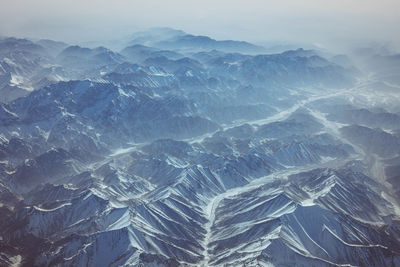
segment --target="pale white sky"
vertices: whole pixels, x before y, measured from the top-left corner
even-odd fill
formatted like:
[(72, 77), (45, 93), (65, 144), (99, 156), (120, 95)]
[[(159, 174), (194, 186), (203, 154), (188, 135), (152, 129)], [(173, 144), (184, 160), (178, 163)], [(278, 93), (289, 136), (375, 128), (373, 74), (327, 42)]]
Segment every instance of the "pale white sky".
[(400, 0), (235, 0), (203, 0), (199, 1), (187, 0), (60, 0), (0, 0), (0, 35), (24, 37), (48, 38), (77, 43), (89, 41), (113, 39), (131, 34), (135, 31), (150, 27), (166, 26), (184, 30), (190, 33), (208, 35), (218, 39), (239, 39), (259, 42), (274, 41), (289, 41), (313, 43), (328, 46), (332, 44), (348, 43), (366, 41), (388, 42), (400, 49)]

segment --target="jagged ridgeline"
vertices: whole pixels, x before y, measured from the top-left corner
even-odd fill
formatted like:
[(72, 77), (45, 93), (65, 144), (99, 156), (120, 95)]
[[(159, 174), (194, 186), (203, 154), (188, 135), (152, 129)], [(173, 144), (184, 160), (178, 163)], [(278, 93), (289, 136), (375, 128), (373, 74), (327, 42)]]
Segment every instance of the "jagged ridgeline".
[(135, 34), (116, 51), (103, 47), (88, 48), (49, 40), (32, 41), (26, 39), (2, 38), (0, 44), (0, 266), (400, 266), (400, 211), (398, 202), (400, 189), (400, 66), (397, 55), (364, 54), (362, 60), (368, 67), (354, 64), (351, 56), (332, 54), (326, 51), (297, 49), (271, 54), (267, 48), (241, 41), (220, 41), (167, 28), (159, 28)]

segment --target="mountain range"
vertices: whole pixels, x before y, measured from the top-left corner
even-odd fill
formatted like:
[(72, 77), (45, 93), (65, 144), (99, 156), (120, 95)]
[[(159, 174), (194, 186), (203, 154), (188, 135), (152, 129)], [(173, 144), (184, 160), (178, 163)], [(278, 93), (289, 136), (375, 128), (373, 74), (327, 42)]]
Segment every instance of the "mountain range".
[(265, 48), (246, 42), (228, 40), (218, 41), (206, 36), (197, 36), (169, 28), (158, 28), (134, 34), (120, 52), (103, 47), (89, 48), (55, 41), (2, 38), (0, 45), (0, 218), (0, 266), (400, 266), (400, 185), (398, 171), (400, 167), (400, 83), (398, 55), (365, 54), (358, 62), (350, 55), (328, 55), (316, 50), (295, 49), (276, 54), (266, 54)]

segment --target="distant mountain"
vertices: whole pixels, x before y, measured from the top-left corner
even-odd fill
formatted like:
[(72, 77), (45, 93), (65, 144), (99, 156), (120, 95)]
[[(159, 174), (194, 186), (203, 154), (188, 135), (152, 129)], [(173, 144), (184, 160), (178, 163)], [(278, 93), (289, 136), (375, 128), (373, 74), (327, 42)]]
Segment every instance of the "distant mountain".
[(60, 52), (57, 57), (57, 62), (62, 65), (77, 69), (90, 69), (92, 68), (121, 63), (125, 60), (121, 55), (103, 47), (98, 47), (93, 49), (76, 46), (69, 46)]
[(156, 43), (154, 46), (169, 49), (173, 49), (187, 51), (198, 51), (211, 50), (215, 49), (227, 52), (238, 52), (247, 54), (248, 53), (252, 54), (261, 53), (264, 51), (264, 47), (254, 45), (250, 43), (241, 41), (234, 41), (230, 40), (218, 41), (209, 37), (205, 36), (189, 35), (179, 36)]
[(218, 41), (207, 36), (198, 36), (184, 33), (185, 32), (168, 28), (157, 28), (136, 34), (130, 44), (139, 44), (156, 47), (162, 49), (173, 50), (185, 52), (195, 52), (212, 50), (214, 49), (226, 52), (235, 52), (255, 54), (264, 52), (265, 48), (243, 41), (234, 41), (230, 40)]
[(0, 39), (0, 48), (1, 46), (0, 55), (4, 56), (11, 53), (22, 52), (33, 54), (44, 54), (45, 52), (45, 48), (38, 44), (36, 44), (31, 41), (27, 39), (26, 39), (11, 38), (13, 37), (9, 38)]
[(157, 27), (149, 29), (148, 30), (135, 33), (131, 36), (131, 40), (128, 45), (142, 44), (143, 45), (152, 46), (152, 44), (165, 40), (177, 37), (186, 35), (187, 34), (183, 31), (174, 29), (166, 27)]
[(36, 42), (36, 43), (40, 45), (46, 49), (52, 56), (54, 56), (58, 55), (61, 51), (67, 47), (69, 45), (63, 42), (60, 42), (47, 39), (42, 39)]
[(140, 62), (148, 58), (153, 57), (164, 57), (172, 59), (177, 59), (185, 57), (181, 54), (170, 50), (162, 50), (138, 44), (130, 46), (129, 46), (123, 49), (120, 53), (132, 62)]

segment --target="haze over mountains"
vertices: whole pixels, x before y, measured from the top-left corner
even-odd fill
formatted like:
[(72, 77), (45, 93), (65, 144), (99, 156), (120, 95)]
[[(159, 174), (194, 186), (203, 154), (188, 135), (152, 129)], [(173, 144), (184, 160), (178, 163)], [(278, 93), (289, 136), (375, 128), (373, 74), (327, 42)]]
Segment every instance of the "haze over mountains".
[(270, 55), (266, 48), (248, 42), (228, 40), (222, 41), (169, 28), (156, 28), (134, 34), (118, 52), (104, 47), (89, 48), (48, 40), (31, 41), (27, 39), (5, 38), (0, 40), (0, 199), (0, 226), (0, 265), (9, 266), (372, 266), (400, 266), (400, 212), (399, 205), (400, 179), (400, 55), (361, 49), (350, 55), (336, 55), (327, 51), (296, 49)]

